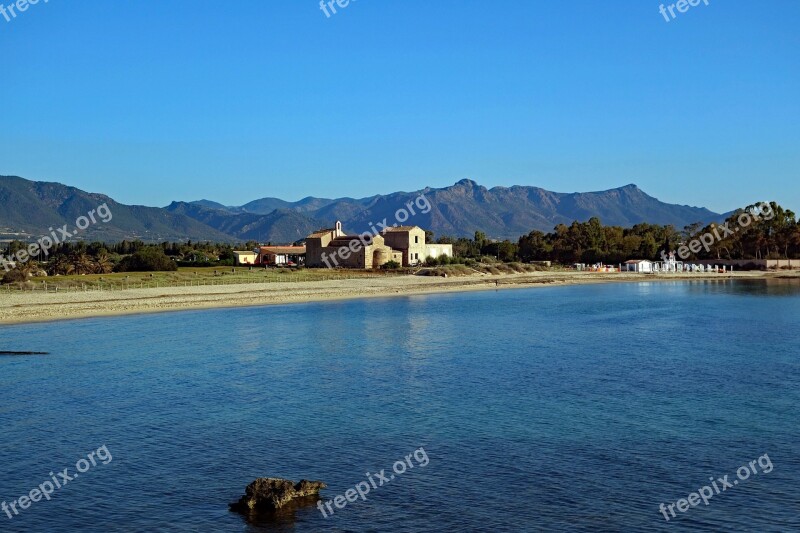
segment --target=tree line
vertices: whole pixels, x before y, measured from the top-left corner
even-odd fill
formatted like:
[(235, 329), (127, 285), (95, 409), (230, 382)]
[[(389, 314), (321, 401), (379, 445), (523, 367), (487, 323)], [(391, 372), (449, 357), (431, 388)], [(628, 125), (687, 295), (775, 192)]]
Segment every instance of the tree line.
[[(431, 259), (439, 264), (492, 258), (504, 262), (549, 261), (562, 264), (585, 263), (618, 264), (630, 259), (660, 260), (664, 253), (681, 249), (689, 243), (705, 238), (706, 245), (682, 259), (800, 259), (800, 225), (794, 212), (772, 202), (751, 205), (732, 213), (724, 222), (708, 224), (694, 223), (679, 230), (672, 226), (643, 223), (628, 228), (603, 225), (599, 218), (594, 217), (585, 222), (576, 221), (569, 225), (559, 224), (549, 233), (536, 230), (520, 237), (517, 241), (488, 239), (484, 232), (476, 231), (472, 238), (441, 237), (435, 242), (453, 245), (455, 257)], [(100, 274), (119, 272), (176, 270), (180, 266), (228, 266), (234, 263), (234, 250), (253, 250), (260, 245), (254, 241), (233, 245), (221, 243), (198, 242), (147, 244), (140, 240), (124, 241), (111, 244), (79, 241), (62, 243), (5, 274), (4, 282), (21, 281), (44, 272), (49, 275)], [(7, 259), (29, 245), (23, 241), (12, 241), (6, 247), (4, 254)], [(433, 242), (433, 233), (426, 231), (428, 241)]]
[[(88, 242), (80, 241), (61, 243), (23, 263), (18, 263), (15, 268), (3, 274), (4, 283), (24, 281), (30, 277), (44, 274), (55, 275), (105, 274), (115, 272), (175, 271), (180, 266), (229, 266), (234, 264), (234, 250), (252, 250), (259, 245), (254, 241), (236, 245), (205, 242), (166, 242), (158, 244), (148, 244), (140, 240), (126, 241), (116, 243)], [(7, 244), (3, 254), (7, 259), (28, 247), (29, 243), (16, 240)]]
[[(477, 258), (488, 256), (504, 261), (550, 261), (563, 264), (584, 263), (618, 264), (631, 259), (661, 260), (664, 253), (681, 250), (684, 246), (711, 234), (714, 241), (696, 251), (690, 250), (684, 260), (701, 259), (800, 259), (800, 228), (795, 213), (774, 202), (750, 205), (731, 214), (724, 222), (707, 224), (695, 223), (678, 230), (674, 226), (643, 223), (627, 228), (616, 226), (604, 226), (598, 217), (594, 217), (585, 222), (574, 221), (571, 225), (559, 224), (549, 234), (535, 229), (515, 242), (489, 240), (483, 232), (477, 231), (473, 239), (442, 237), (436, 242), (453, 245), (455, 255), (459, 257)], [(750, 215), (763, 211), (757, 218)], [(749, 225), (741, 223), (750, 219)]]

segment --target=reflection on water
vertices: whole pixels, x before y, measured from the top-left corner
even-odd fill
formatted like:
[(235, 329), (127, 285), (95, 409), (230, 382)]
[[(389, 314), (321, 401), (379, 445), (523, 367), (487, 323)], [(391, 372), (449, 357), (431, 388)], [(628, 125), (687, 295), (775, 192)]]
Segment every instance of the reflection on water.
[[(105, 444), (114, 451), (114, 460), (10, 521), (0, 514), (3, 532), (56, 531), (388, 531), (406, 533), (433, 531), (732, 531), (799, 531), (797, 484), (800, 473), (800, 363), (800, 282), (794, 280), (722, 280), (571, 286), (131, 316), (0, 328), (0, 346), (26, 346), (51, 352), (48, 356), (0, 358), (0, 503), (27, 493), (55, 468), (75, 465), (75, 457)], [(422, 445), (431, 457), (431, 466), (384, 486), (327, 519), (313, 506), (298, 506), (278, 515), (246, 518), (227, 509), (248, 483), (259, 476), (324, 480), (327, 500)], [(658, 504), (677, 500), (705, 482), (768, 452), (776, 469), (667, 524), (658, 511)]]
[(281, 509), (269, 512), (251, 513), (242, 517), (249, 526), (248, 531), (259, 531), (282, 532), (296, 531), (295, 525), (298, 520), (298, 514), (308, 514), (319, 513), (316, 507), (318, 498), (314, 496), (302, 498), (297, 498), (284, 505)]
[(790, 278), (748, 279), (702, 280), (688, 282), (688, 288), (691, 293), (771, 297), (791, 297), (800, 295), (800, 278)]

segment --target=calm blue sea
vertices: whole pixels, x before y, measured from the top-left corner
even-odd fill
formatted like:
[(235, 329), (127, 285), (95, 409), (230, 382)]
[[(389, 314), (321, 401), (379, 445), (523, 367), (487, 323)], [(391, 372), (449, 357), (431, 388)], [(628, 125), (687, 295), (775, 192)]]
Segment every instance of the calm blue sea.
[[(0, 357), (0, 501), (13, 502), (67, 467), (74, 474), (78, 460), (105, 445), (113, 459), (96, 465), (12, 519), (0, 512), (0, 531), (306, 531), (800, 531), (800, 284), (791, 281), (757, 282), (702, 281), (559, 287), (146, 315), (0, 328), (0, 350), (45, 350), (50, 356)], [(429, 463), (416, 466), (326, 519), (314, 506), (252, 524), (227, 509), (258, 476), (318, 479), (330, 485), (323, 495), (331, 499), (366, 479), (366, 473), (391, 472), (394, 462), (423, 447)], [(659, 509), (726, 475), (733, 482), (738, 468), (767, 454), (772, 470), (756, 474), (667, 522)]]

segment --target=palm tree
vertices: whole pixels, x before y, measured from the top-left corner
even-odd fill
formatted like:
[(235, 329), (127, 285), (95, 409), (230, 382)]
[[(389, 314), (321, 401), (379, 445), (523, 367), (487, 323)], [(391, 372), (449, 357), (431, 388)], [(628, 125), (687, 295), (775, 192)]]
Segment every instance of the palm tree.
[(93, 262), (89, 256), (84, 252), (77, 252), (71, 257), (71, 261), (74, 273), (79, 275), (84, 274), (89, 274), (93, 272), (94, 268)]
[(24, 275), (25, 279), (32, 277), (41, 271), (41, 269), (35, 261), (32, 260), (18, 266), (18, 270)]
[(52, 261), (50, 265), (50, 273), (54, 275), (66, 275), (70, 273), (72, 269), (72, 265), (70, 260), (67, 256), (62, 254), (55, 257)]
[(113, 268), (113, 263), (110, 258), (108, 254), (104, 252), (100, 252), (95, 259), (94, 264), (96, 272), (100, 274), (107, 274), (112, 272)]

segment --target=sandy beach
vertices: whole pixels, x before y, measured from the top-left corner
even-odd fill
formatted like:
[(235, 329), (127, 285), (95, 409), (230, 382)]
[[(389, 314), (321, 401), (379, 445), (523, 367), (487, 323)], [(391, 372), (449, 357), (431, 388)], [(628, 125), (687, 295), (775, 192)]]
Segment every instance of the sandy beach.
[(674, 274), (652, 275), (628, 273), (548, 272), (494, 276), (440, 277), (411, 276), (286, 283), (239, 284), (218, 286), (148, 288), (110, 291), (66, 292), (0, 291), (0, 324), (13, 324), (127, 314), (230, 307), (271, 305), (371, 297), (383, 297), (479, 290), (502, 290), (515, 288), (615, 282), (658, 282), (682, 280), (760, 279), (798, 277), (798, 273), (743, 272), (730, 274)]

